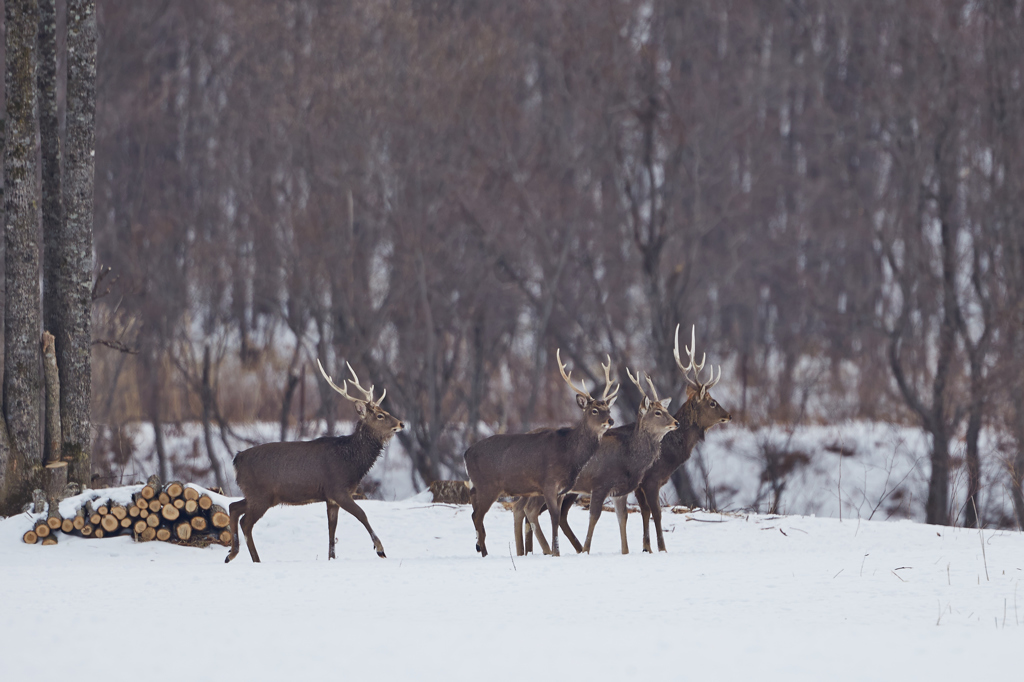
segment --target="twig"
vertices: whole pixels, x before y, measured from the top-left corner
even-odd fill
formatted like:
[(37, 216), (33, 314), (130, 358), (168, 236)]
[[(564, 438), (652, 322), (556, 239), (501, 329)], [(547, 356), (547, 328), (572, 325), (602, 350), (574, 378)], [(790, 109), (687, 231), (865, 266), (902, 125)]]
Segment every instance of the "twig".
[(134, 355), (139, 353), (139, 350), (130, 347), (121, 342), (102, 339), (94, 339), (91, 345), (102, 345), (121, 352)]
[(833, 577), (833, 579), (834, 579), (846, 569), (840, 569), (840, 571), (836, 573)]
[[(983, 534), (983, 530), (979, 521), (979, 533), (983, 555), (983, 559), (985, 568), (986, 576), (986, 581), (990, 581), (988, 572), (987, 567), (987, 558), (985, 548), (985, 543)], [(977, 510), (972, 496), (971, 502), (974, 506), (975, 516), (976, 519), (979, 519)]]
[(867, 557), (869, 556), (869, 554), (865, 554), (863, 559), (862, 560), (862, 564), (860, 570), (860, 577), (862, 577), (863, 573), (863, 567)]
[(899, 576), (895, 571), (891, 571), (891, 573), (903, 582), (907, 582)]
[(947, 563), (947, 581), (949, 586), (951, 586), (950, 569), (950, 565), (951, 564)]
[(779, 528), (780, 532), (781, 533), (785, 536), (788, 537), (788, 533), (787, 535), (781, 528)]
[(510, 542), (508, 546), (509, 550), (510, 559), (512, 562), (512, 566), (513, 564), (514, 571), (518, 572), (517, 571), (511, 549), (511, 545)]
[(942, 614), (943, 616), (943, 611), (941, 607), (941, 601), (937, 599), (937, 600), (939, 607), (939, 614), (938, 618), (936, 622), (936, 626), (940, 625)]

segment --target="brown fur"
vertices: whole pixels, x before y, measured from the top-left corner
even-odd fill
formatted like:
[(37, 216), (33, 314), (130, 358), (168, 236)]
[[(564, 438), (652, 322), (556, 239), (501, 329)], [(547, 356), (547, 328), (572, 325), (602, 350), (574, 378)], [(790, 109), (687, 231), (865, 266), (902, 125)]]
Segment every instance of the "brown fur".
[(238, 453), (234, 460), (237, 481), (245, 498), (230, 505), (232, 547), (224, 562), (230, 562), (239, 553), (238, 524), (246, 534), (247, 546), (253, 561), (260, 562), (252, 534), (253, 525), (271, 508), (280, 504), (301, 505), (322, 502), (327, 503), (329, 538), (329, 559), (335, 558), (335, 535), (339, 507), (357, 518), (368, 531), (379, 556), (385, 557), (382, 545), (370, 526), (363, 511), (354, 501), (352, 495), (362, 479), (378, 458), (384, 446), (397, 431), (405, 426), (402, 422), (377, 406), (363, 402), (356, 402), (360, 418), (352, 435), (334, 437), (323, 437), (312, 441), (267, 443)]

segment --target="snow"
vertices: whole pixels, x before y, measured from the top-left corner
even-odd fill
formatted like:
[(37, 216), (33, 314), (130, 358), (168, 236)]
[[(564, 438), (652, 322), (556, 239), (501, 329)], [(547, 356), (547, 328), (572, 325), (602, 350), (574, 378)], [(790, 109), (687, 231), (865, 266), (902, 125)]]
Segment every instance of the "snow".
[[(343, 512), (338, 526), (338, 560), (328, 562), (324, 504), (272, 509), (254, 529), (263, 564), (252, 564), (244, 547), (235, 562), (225, 565), (226, 547), (197, 549), (156, 542), (135, 544), (127, 537), (96, 540), (60, 536), (58, 546), (25, 545), (19, 540), (33, 519), (25, 514), (0, 521), (0, 669), (4, 680), (121, 679), (238, 679), (273, 680), (343, 676), (347, 679), (510, 680), (533, 674), (612, 677), (651, 674), (656, 679), (962, 679), (982, 672), (999, 679), (1020, 670), (1019, 649), (1024, 629), (1024, 534), (930, 526), (915, 522), (696, 512), (664, 514), (668, 554), (640, 554), (641, 523), (637, 513), (629, 517), (630, 555), (621, 556), (614, 514), (605, 513), (597, 527), (592, 555), (547, 556), (512, 557), (512, 514), (497, 505), (486, 516), (490, 557), (477, 556), (469, 506), (435, 505), (422, 495), (402, 501), (360, 501), (389, 558), (378, 559), (363, 526)], [(569, 522), (582, 538), (587, 526), (587, 512), (573, 507)]]

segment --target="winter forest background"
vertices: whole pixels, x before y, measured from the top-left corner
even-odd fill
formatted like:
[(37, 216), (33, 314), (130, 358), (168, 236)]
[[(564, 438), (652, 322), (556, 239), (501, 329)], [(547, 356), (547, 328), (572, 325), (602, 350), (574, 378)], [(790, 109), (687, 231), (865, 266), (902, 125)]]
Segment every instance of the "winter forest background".
[[(462, 474), (465, 445), (494, 430), (522, 431), (576, 419), (554, 361), (556, 347), (589, 384), (607, 352), (623, 378), (626, 365), (650, 372), (662, 393), (680, 396), (684, 382), (672, 358), (673, 331), (696, 325), (698, 350), (724, 369), (716, 394), (735, 417), (716, 440), (769, 427), (788, 437), (761, 440), (760, 459), (746, 463), (777, 494), (815, 460), (815, 450), (792, 445), (797, 430), (850, 422), (892, 424), (923, 437), (921, 496), (906, 513), (937, 523), (985, 524), (1024, 524), (1024, 15), (1021, 1), (613, 1), (423, 2), (408, 0), (255, 2), (198, 0), (177, 2), (98, 2), (94, 249), (99, 267), (93, 314), (93, 468), (96, 485), (118, 484), (152, 448), (163, 467), (231, 487), (230, 467), (209, 467), (208, 451), (248, 448), (244, 424), (274, 422), (267, 440), (343, 431), (350, 416), (316, 372), (316, 357), (338, 378), (346, 361), (389, 394), (385, 406), (411, 426), (398, 437), (412, 486)], [(681, 501), (706, 505), (713, 497), (690, 467), (673, 479)], [(189, 461), (177, 458), (168, 443), (193, 424)], [(992, 487), (1008, 495), (1013, 505), (993, 511), (979, 497)], [(626, 381), (617, 418), (630, 419), (639, 397)], [(959, 479), (976, 505), (949, 497)]]

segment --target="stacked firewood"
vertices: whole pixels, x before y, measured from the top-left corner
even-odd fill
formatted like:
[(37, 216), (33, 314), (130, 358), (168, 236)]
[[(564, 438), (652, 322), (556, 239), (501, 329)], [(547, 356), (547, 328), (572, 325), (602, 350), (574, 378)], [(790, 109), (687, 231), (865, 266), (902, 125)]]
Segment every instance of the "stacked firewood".
[(39, 520), (23, 537), (24, 543), (56, 544), (56, 531), (83, 537), (105, 538), (130, 533), (137, 542), (157, 540), (197, 546), (205, 546), (213, 543), (231, 545), (230, 516), (223, 507), (216, 505), (210, 496), (174, 480), (162, 487), (158, 476), (151, 476), (144, 487), (133, 495), (131, 504), (122, 504), (110, 501), (96, 505), (97, 500), (84, 502), (77, 510), (73, 517), (63, 518), (56, 503), (50, 504), (47, 516)]

